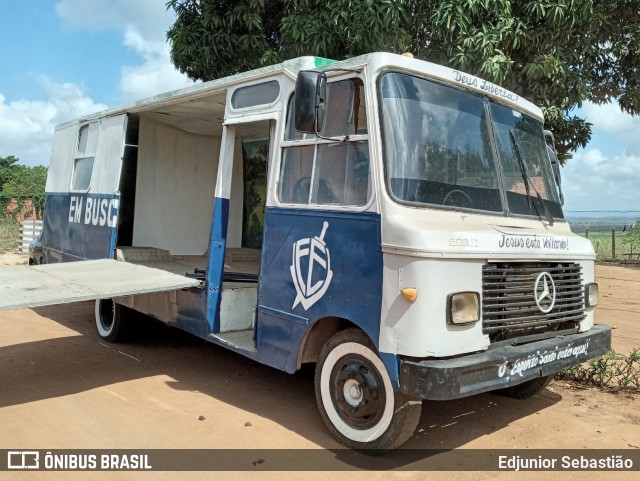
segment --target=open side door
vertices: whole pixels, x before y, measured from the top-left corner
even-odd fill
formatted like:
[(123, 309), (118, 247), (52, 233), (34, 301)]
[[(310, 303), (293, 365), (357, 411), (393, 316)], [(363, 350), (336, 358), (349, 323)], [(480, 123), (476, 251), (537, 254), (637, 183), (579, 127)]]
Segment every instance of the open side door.
[(46, 190), (46, 213), (43, 226), (43, 252), (46, 264), (72, 260), (112, 258), (114, 253), (120, 196), (118, 191), (125, 146), (128, 118), (126, 114), (122, 114), (70, 125), (55, 132)]
[(33, 266), (22, 266), (0, 269), (0, 310), (8, 310), (61, 304), (87, 300), (103, 299), (138, 294), (167, 291), (199, 286), (201, 281), (154, 268), (108, 259), (83, 261)]

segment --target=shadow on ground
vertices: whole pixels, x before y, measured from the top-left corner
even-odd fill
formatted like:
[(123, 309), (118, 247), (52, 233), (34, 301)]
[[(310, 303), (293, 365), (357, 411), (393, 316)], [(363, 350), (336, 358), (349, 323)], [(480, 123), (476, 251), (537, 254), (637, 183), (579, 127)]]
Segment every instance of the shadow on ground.
[[(0, 347), (0, 407), (15, 405), (82, 392), (115, 383), (163, 374), (175, 379), (168, 384), (174, 389), (200, 392), (241, 409), (269, 419), (327, 449), (335, 449), (340, 447), (323, 425), (316, 407), (313, 383), (313, 366), (307, 365), (298, 373), (291, 375), (257, 363), (225, 349), (143, 317), (136, 317), (138, 328), (131, 341), (124, 344), (107, 344), (97, 336), (93, 319), (93, 302), (35, 309), (37, 314), (55, 321), (82, 335)], [(485, 394), (448, 402), (424, 401), (421, 420), (415, 434), (405, 446), (412, 449), (452, 449), (506, 427), (514, 421), (551, 406), (563, 399), (558, 394), (546, 391), (530, 400), (518, 401), (491, 394)]]

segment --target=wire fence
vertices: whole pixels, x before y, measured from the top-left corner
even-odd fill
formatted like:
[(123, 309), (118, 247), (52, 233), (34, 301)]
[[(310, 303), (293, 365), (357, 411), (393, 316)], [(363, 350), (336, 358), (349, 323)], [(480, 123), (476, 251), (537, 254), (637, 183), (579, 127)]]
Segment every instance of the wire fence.
[(579, 235), (587, 238), (592, 242), (598, 261), (640, 262), (640, 226), (633, 224), (600, 224), (598, 225), (572, 225), (572, 231)]

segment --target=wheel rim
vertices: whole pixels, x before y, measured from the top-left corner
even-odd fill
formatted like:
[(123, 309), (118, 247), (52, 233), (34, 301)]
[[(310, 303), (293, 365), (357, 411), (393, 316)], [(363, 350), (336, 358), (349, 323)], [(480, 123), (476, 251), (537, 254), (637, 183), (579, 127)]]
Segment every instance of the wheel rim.
[[(320, 376), (320, 391), (323, 408), (331, 424), (344, 436), (351, 441), (362, 443), (374, 441), (384, 434), (390, 425), (394, 414), (394, 394), (389, 377), (381, 360), (371, 349), (364, 345), (356, 342), (346, 342), (337, 346), (329, 353), (322, 366)], [(366, 365), (375, 381), (369, 376), (366, 386), (361, 387), (363, 400), (367, 389), (373, 398), (373, 391), (377, 385), (379, 402), (376, 414), (366, 419), (359, 419), (354, 413), (344, 412), (345, 407), (348, 411), (353, 406), (347, 401), (348, 397), (344, 397), (344, 403), (341, 407), (338, 401), (339, 396), (344, 396), (345, 386), (349, 394), (354, 383), (348, 381), (352, 368)], [(359, 394), (355, 390), (349, 399), (355, 404), (359, 399)], [(337, 384), (344, 379), (345, 385)], [(346, 364), (348, 369), (342, 369)], [(343, 379), (346, 372), (347, 378)]]
[(383, 381), (371, 363), (363, 357), (358, 355), (351, 355), (340, 358), (333, 369), (331, 375), (332, 382), (331, 397), (334, 406), (341, 419), (351, 427), (357, 429), (368, 429), (376, 425), (380, 420), (384, 411), (385, 389)]

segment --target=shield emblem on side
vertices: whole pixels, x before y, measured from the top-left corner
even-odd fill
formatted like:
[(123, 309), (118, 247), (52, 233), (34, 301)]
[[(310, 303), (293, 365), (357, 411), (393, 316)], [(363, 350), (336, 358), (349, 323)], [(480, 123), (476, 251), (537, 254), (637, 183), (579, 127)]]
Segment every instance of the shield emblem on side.
[(292, 309), (300, 303), (306, 311), (324, 296), (331, 282), (333, 275), (331, 268), (329, 249), (323, 240), (330, 223), (325, 221), (320, 236), (300, 239), (292, 245), (292, 263), (290, 270), (296, 292), (296, 296)]

